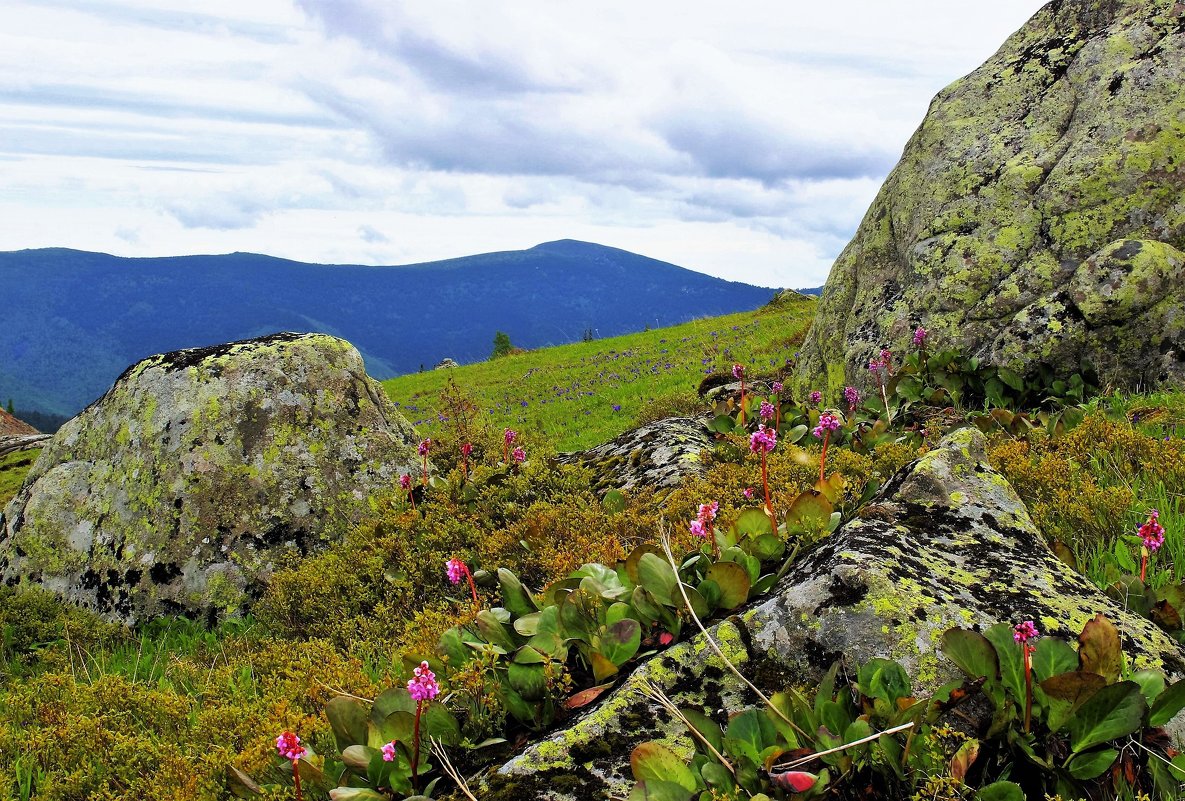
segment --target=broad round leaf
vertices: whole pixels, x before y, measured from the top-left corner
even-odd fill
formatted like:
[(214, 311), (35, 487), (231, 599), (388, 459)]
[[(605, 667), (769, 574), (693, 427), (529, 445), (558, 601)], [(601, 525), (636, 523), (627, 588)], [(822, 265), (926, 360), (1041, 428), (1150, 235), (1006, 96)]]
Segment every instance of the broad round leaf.
[(657, 742), (645, 742), (636, 747), (631, 754), (631, 767), (634, 778), (640, 782), (673, 782), (691, 793), (697, 786), (695, 778), (690, 769), (681, 758)]

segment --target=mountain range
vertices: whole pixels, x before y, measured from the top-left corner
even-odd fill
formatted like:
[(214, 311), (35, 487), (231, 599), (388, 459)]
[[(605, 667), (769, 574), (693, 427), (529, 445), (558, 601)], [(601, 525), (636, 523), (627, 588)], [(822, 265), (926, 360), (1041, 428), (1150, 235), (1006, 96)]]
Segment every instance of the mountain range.
[(11, 398), (18, 413), (71, 416), (100, 395), (129, 364), (154, 353), (253, 337), (282, 330), (326, 332), (349, 340), (363, 353), (369, 374), (382, 378), (428, 368), (447, 356), (461, 363), (488, 358), (496, 331), (507, 332), (514, 346), (529, 348), (619, 334), (760, 307), (775, 290), (720, 279), (622, 250), (574, 240), (560, 240), (525, 249), (401, 266), (326, 265), (297, 262), (257, 254), (132, 258), (66, 249), (36, 249), (0, 253), (0, 286), (4, 287), (0, 316), (0, 405)]

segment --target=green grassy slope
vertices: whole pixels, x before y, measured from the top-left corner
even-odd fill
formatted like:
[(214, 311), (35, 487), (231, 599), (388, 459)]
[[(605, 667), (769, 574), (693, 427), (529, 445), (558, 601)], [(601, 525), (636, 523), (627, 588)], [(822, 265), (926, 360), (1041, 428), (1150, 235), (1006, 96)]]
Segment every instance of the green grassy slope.
[(9, 454), (0, 458), (0, 511), (10, 501), (22, 484), (25, 476), (40, 453), (40, 449), (32, 449)]
[(582, 449), (600, 444), (630, 429), (649, 404), (691, 395), (706, 373), (728, 369), (734, 361), (744, 363), (755, 373), (771, 371), (792, 358), (816, 308), (814, 300), (801, 300), (739, 314), (698, 320), (682, 325), (623, 336), (538, 350), (456, 368), (400, 376), (383, 383), (388, 393), (422, 434), (432, 436), (449, 410), (441, 407), (440, 394), (450, 378), (476, 399), (484, 418), (496, 427), (512, 427), (542, 438), (559, 450)]

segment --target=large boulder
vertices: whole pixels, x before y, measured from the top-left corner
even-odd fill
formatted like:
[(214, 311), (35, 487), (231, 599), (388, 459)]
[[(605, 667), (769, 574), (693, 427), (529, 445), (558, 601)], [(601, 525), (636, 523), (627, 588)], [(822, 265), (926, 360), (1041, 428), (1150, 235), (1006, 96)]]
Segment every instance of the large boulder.
[(712, 447), (712, 439), (703, 420), (687, 417), (672, 417), (648, 423), (628, 432), (609, 442), (585, 451), (560, 454), (557, 459), (560, 463), (580, 465), (594, 471), (596, 489), (632, 489), (645, 487), (666, 490), (679, 486), (689, 475), (702, 474), (706, 466), (700, 455)]
[[(711, 628), (724, 654), (766, 693), (815, 682), (836, 659), (846, 659), (849, 667), (877, 656), (899, 660), (924, 693), (959, 675), (956, 667), (938, 653), (942, 633), (952, 627), (987, 628), (999, 622), (1035, 621), (1043, 633), (1073, 640), (1086, 622), (1101, 612), (1123, 631), (1125, 651), (1133, 668), (1149, 667), (1179, 678), (1185, 670), (1185, 651), (1149, 620), (1127, 612), (1050, 552), (1013, 488), (986, 461), (983, 436), (971, 428), (950, 434), (941, 446), (895, 476), (857, 520), (848, 523), (797, 562), (763, 602)], [(702, 708), (719, 721), (756, 700), (698, 635), (641, 665), (600, 705), (564, 729), (531, 746), (487, 778), (487, 801), (625, 797), (632, 782), (628, 756), (638, 742), (657, 738), (681, 754), (690, 755), (692, 745), (684, 729), (642, 693), (644, 680), (662, 688), (678, 705)]]
[(825, 378), (831, 389), (866, 382), (869, 356), (883, 347), (904, 348), (914, 327), (923, 323), (939, 346), (957, 345), (991, 362), (1027, 372), (1043, 362), (1066, 374), (1088, 362), (1107, 380), (1134, 385), (1185, 379), (1185, 86), (1185, 5), (1175, 0), (1059, 0), (1045, 6), (979, 69), (941, 91), (829, 276), (813, 326), (803, 346), (802, 380), (816, 387)]
[(38, 583), (112, 619), (135, 622), (168, 612), (212, 617), (238, 611), (259, 591), (275, 563), (288, 554), (305, 554), (334, 539), (366, 512), (370, 495), (394, 484), (400, 473), (419, 470), (414, 430), (398, 413), (380, 386), (366, 375), (360, 353), (347, 342), (326, 335), (279, 334), (265, 338), (153, 356), (129, 368), (104, 396), (62, 427), (46, 447), (0, 518), (0, 574), (9, 585), (21, 580)]

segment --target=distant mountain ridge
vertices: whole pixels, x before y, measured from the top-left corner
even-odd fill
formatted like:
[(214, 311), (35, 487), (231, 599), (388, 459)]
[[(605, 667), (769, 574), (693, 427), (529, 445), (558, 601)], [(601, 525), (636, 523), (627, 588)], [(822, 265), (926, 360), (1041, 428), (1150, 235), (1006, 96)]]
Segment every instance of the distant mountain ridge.
[(129, 364), (154, 353), (247, 338), (282, 330), (325, 332), (348, 339), (363, 352), (369, 373), (380, 378), (427, 368), (448, 356), (464, 363), (489, 357), (495, 331), (506, 331), (515, 346), (530, 348), (579, 340), (588, 332), (603, 337), (755, 308), (769, 300), (774, 290), (720, 279), (622, 250), (574, 240), (559, 240), (519, 251), (499, 252), (403, 266), (318, 265), (247, 253), (210, 256), (128, 258), (68, 249), (42, 249), (0, 253), (0, 286), (4, 287), (3, 318), (0, 322), (0, 403), (11, 397), (17, 409), (70, 416), (100, 395)]

